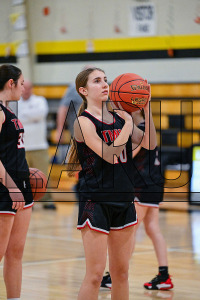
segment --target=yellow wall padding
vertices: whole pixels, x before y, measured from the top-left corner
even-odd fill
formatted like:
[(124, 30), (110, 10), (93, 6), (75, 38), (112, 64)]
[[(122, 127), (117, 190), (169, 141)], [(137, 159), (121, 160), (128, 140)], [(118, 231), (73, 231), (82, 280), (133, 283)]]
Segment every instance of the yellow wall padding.
[(198, 132), (194, 132), (190, 131), (192, 132), (179, 132), (177, 136), (177, 146), (180, 147), (186, 147), (186, 148), (191, 146), (191, 145), (199, 142), (200, 140), (200, 136)]
[(157, 130), (164, 129), (168, 129), (169, 127), (169, 120), (168, 116), (164, 115), (153, 115), (153, 118), (155, 126)]
[[(177, 97), (181, 99), (181, 97), (187, 97), (191, 99), (191, 101), (193, 97), (200, 98), (200, 84), (193, 83), (195, 84), (151, 84), (151, 88), (152, 98), (156, 97), (161, 98), (175, 98)], [(34, 89), (34, 93), (38, 95), (42, 95), (47, 98), (61, 98), (64, 94), (66, 92), (67, 86), (60, 85), (50, 86), (45, 85), (39, 86), (40, 85), (35, 85), (33, 91)], [(195, 104), (198, 108), (198, 109), (200, 113), (200, 102), (195, 100)], [(158, 101), (160, 100), (156, 100), (157, 105), (159, 108)], [(163, 100), (161, 100), (162, 104)], [(154, 102), (153, 100), (152, 103)]]
[(34, 94), (38, 95), (43, 96), (48, 99), (55, 98), (62, 98), (67, 89), (67, 86), (34, 86), (33, 90)]
[(200, 130), (200, 115), (187, 115), (189, 116), (185, 116), (185, 128), (190, 130), (194, 129), (195, 130)]
[(76, 40), (44, 41), (39, 41), (35, 43), (35, 55), (63, 54), (86, 53), (88, 52), (88, 44), (91, 44), (94, 52), (114, 52), (137, 51), (167, 50), (168, 50), (170, 44), (170, 49), (196, 49), (200, 48), (200, 40), (199, 35), (176, 35), (172, 36), (166, 36), (144, 37), (131, 37), (117, 38), (95, 39)]

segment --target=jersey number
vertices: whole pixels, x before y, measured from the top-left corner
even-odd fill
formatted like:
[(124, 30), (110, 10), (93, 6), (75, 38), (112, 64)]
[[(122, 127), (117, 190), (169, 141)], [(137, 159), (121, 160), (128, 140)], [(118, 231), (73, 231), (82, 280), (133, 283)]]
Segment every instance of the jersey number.
[(19, 133), (18, 144), (17, 145), (18, 149), (23, 148), (24, 148), (23, 134), (24, 133)]
[(121, 153), (117, 161), (116, 160), (116, 164), (119, 163), (119, 159), (121, 163), (126, 163), (127, 161), (127, 156), (126, 147)]

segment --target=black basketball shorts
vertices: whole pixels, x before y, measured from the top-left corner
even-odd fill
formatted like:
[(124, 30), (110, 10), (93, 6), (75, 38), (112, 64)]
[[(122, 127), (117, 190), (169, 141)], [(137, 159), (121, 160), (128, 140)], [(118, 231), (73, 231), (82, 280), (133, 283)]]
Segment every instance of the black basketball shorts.
[(135, 196), (134, 201), (138, 203), (137, 204), (144, 206), (155, 207), (159, 207), (159, 205), (163, 200), (164, 188), (163, 186), (151, 185), (150, 186), (143, 188), (138, 189), (140, 188), (135, 189)]
[[(4, 185), (0, 183), (0, 214), (8, 214), (15, 215), (17, 211), (11, 207), (13, 203), (8, 190)], [(26, 180), (19, 180), (17, 181), (17, 185), (24, 197), (25, 203), (24, 209), (28, 208), (33, 206), (34, 203), (32, 193), (30, 184), (29, 179), (24, 179)]]
[(81, 197), (79, 201), (79, 212), (77, 229), (83, 229), (87, 224), (90, 229), (107, 234), (109, 234), (110, 230), (120, 230), (137, 224), (137, 217), (134, 202), (127, 203), (123, 206), (117, 206), (108, 204), (104, 202), (95, 202)]

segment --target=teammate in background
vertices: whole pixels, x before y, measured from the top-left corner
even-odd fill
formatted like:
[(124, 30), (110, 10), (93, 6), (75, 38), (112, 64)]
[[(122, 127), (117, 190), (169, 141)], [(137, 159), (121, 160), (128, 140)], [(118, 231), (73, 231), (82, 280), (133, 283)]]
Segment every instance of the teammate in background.
[[(134, 226), (137, 222), (137, 218), (133, 201), (133, 185), (132, 178), (127, 176), (127, 174), (133, 174), (132, 167), (132, 143), (138, 144), (141, 143), (144, 148), (154, 149), (156, 145), (156, 136), (151, 113), (147, 104), (144, 110), (146, 119), (148, 119), (145, 134), (133, 124), (131, 115), (124, 111), (119, 109), (115, 112), (111, 113), (107, 110), (106, 102), (108, 98), (109, 89), (105, 72), (98, 68), (90, 68), (79, 73), (76, 79), (76, 88), (83, 100), (79, 113), (79, 116), (74, 125), (74, 132), (75, 138), (68, 157), (68, 162), (67, 169), (72, 171), (76, 168), (76, 164), (80, 162), (82, 169), (79, 175), (80, 187), (78, 227), (81, 231), (86, 259), (86, 274), (78, 295), (78, 300), (83, 300), (87, 299), (94, 300), (98, 299), (98, 293), (106, 263), (108, 247), (110, 270), (113, 282), (112, 291), (112, 299), (119, 300), (129, 300), (129, 295), (128, 275), (129, 261), (133, 245), (133, 238)], [(151, 140), (149, 144), (149, 130), (151, 134)]]
[[(46, 120), (49, 108), (47, 100), (42, 96), (34, 95), (32, 89), (33, 89), (31, 81), (25, 80), (24, 85), (24, 90), (21, 98), (18, 104), (18, 116), (24, 127), (25, 131), (24, 137), (24, 141), (26, 152), (26, 157), (29, 167), (39, 169), (48, 177), (49, 158), (48, 149), (49, 146), (47, 140), (47, 120)], [(52, 195), (48, 189), (47, 192), (41, 200), (43, 204), (44, 209), (57, 209), (53, 202)]]
[[(134, 171), (135, 197), (135, 205), (138, 218), (138, 223), (136, 226), (136, 232), (141, 222), (143, 221), (146, 233), (152, 241), (159, 265), (158, 271), (158, 275), (149, 282), (144, 283), (144, 288), (151, 290), (168, 290), (174, 288), (168, 271), (167, 248), (164, 238), (160, 230), (159, 223), (159, 204), (163, 201), (164, 179), (161, 173), (160, 163), (157, 146), (154, 150), (149, 151), (140, 145), (133, 151), (133, 161), (136, 168)], [(145, 123), (143, 111), (139, 110), (133, 113), (133, 118), (135, 123), (141, 130), (145, 131)], [(103, 287), (111, 288), (112, 284), (110, 274), (108, 273), (103, 278), (101, 285)], [(135, 235), (134, 237), (134, 245), (135, 243)]]
[(25, 242), (30, 220), (33, 203), (33, 199), (29, 179), (29, 169), (25, 157), (25, 151), (23, 141), (23, 136), (24, 130), (21, 123), (13, 112), (6, 108), (8, 101), (15, 101), (19, 100), (24, 89), (24, 79), (21, 70), (14, 66), (10, 65), (1, 65), (0, 68), (0, 261), (4, 256), (4, 271), (3, 271), (7, 294), (7, 299), (13, 299), (18, 300), (20, 299), (22, 279), (22, 259)]

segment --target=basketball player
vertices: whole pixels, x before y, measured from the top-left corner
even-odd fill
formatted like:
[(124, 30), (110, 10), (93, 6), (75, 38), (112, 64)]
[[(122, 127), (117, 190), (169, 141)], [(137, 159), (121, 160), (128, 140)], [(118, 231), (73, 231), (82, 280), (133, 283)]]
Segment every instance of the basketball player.
[[(79, 292), (78, 300), (83, 300), (87, 299), (94, 300), (98, 300), (98, 293), (106, 263), (107, 253), (108, 247), (110, 270), (113, 282), (112, 291), (112, 299), (119, 300), (129, 300), (129, 295), (128, 278), (129, 260), (133, 245), (133, 236), (134, 226), (137, 222), (137, 218), (133, 201), (133, 182), (130, 174), (133, 174), (132, 169), (132, 143), (141, 143), (144, 148), (154, 149), (156, 145), (156, 136), (151, 114), (148, 104), (144, 110), (148, 122), (145, 130), (145, 134), (133, 124), (131, 115), (124, 111), (119, 109), (116, 113), (110, 113), (107, 109), (106, 102), (108, 98), (109, 88), (105, 72), (98, 68), (90, 68), (79, 73), (76, 79), (76, 89), (83, 99), (83, 103), (80, 108), (78, 120), (75, 121), (74, 128), (74, 132), (75, 138), (69, 154), (68, 166), (68, 170), (76, 169), (75, 164), (80, 162), (82, 169), (79, 174), (80, 186), (79, 215), (77, 228), (81, 230), (86, 260), (86, 274)], [(151, 143), (149, 143), (149, 130), (151, 134)]]
[(20, 300), (22, 277), (22, 257), (33, 204), (33, 200), (29, 178), (29, 169), (25, 157), (25, 151), (23, 143), (23, 136), (24, 130), (22, 125), (16, 116), (7, 106), (8, 101), (16, 101), (20, 99), (23, 89), (24, 78), (20, 69), (12, 65), (2, 65), (0, 68), (0, 259), (4, 258), (4, 278), (7, 294), (7, 299)]
[[(165, 241), (159, 226), (159, 204), (163, 201), (164, 179), (161, 172), (157, 146), (154, 150), (149, 151), (140, 145), (133, 151), (133, 159), (135, 167), (134, 171), (135, 197), (135, 205), (138, 218), (138, 223), (135, 227), (136, 231), (143, 220), (146, 233), (152, 241), (156, 254), (159, 266), (158, 275), (149, 282), (144, 284), (144, 288), (151, 290), (168, 290), (174, 287), (168, 272), (167, 249)], [(142, 130), (145, 131), (145, 124), (143, 111), (138, 110), (132, 114), (136, 125)], [(111, 288), (112, 284), (110, 274), (108, 273), (103, 278), (101, 285), (103, 287)], [(138, 170), (140, 175), (138, 177)], [(134, 238), (134, 244), (135, 242), (135, 236)]]

